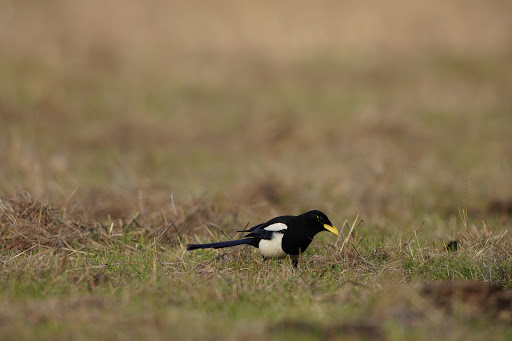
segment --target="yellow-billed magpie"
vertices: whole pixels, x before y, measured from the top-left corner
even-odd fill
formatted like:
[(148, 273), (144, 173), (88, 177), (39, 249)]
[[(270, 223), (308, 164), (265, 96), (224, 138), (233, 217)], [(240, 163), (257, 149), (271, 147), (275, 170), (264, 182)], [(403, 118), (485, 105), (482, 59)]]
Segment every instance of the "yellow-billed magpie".
[(317, 210), (313, 210), (297, 216), (280, 216), (242, 231), (237, 232), (250, 232), (241, 238), (243, 239), (222, 242), (203, 244), (187, 244), (187, 250), (192, 250), (206, 248), (222, 248), (246, 244), (257, 247), (264, 258), (281, 258), (290, 256), (295, 267), (297, 266), (299, 257), (307, 248), (316, 234), (325, 230), (338, 235), (338, 231), (333, 225), (325, 214)]

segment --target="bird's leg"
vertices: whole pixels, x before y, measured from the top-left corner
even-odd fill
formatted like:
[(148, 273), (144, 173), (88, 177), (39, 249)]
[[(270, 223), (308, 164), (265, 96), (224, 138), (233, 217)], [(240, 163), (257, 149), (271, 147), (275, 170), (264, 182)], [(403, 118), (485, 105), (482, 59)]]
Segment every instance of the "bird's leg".
[(299, 247), (299, 254), (297, 256), (291, 257), (292, 259), (292, 263), (295, 268), (298, 268), (299, 258), (300, 260), (302, 253), (302, 251)]

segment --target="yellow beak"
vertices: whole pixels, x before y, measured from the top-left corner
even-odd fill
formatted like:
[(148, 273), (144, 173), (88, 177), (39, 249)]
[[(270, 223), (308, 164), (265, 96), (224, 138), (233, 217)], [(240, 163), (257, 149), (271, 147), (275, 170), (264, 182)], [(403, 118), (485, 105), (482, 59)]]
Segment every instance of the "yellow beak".
[(338, 230), (333, 226), (329, 226), (331, 225), (324, 224), (324, 228), (330, 232), (336, 235), (338, 235)]

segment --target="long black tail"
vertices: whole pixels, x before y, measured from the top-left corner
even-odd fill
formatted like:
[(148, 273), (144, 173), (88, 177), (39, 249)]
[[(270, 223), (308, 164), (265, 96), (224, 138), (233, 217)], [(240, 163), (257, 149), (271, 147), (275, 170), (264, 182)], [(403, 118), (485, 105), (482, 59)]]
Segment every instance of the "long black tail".
[(255, 246), (254, 244), (255, 240), (254, 238), (249, 238), (245, 239), (240, 239), (238, 240), (221, 242), (204, 244), (188, 244), (187, 246), (187, 250), (191, 250), (207, 248), (214, 248), (216, 249), (221, 248), (230, 247), (238, 245), (247, 244)]

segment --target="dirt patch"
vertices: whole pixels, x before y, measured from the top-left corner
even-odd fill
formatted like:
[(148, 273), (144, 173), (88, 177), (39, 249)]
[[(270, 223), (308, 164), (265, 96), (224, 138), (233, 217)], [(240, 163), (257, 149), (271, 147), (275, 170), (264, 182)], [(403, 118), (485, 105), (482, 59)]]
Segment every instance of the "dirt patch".
[(501, 215), (506, 216), (511, 216), (512, 214), (512, 198), (508, 198), (510, 199), (500, 200), (501, 199), (492, 200), (489, 204), (487, 209), (488, 213)]
[(420, 291), (422, 295), (432, 300), (434, 304), (451, 313), (454, 309), (454, 304), (461, 303), (468, 307), (473, 313), (478, 314), (486, 313), (508, 323), (512, 323), (512, 291), (482, 282), (476, 281), (438, 281), (425, 284)]
[(366, 322), (345, 323), (335, 324), (327, 326), (320, 326), (309, 322), (301, 321), (284, 320), (273, 325), (270, 329), (273, 332), (296, 332), (322, 336), (322, 340), (336, 340), (340, 339), (353, 340), (385, 340), (384, 332), (376, 325)]

